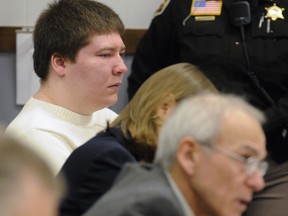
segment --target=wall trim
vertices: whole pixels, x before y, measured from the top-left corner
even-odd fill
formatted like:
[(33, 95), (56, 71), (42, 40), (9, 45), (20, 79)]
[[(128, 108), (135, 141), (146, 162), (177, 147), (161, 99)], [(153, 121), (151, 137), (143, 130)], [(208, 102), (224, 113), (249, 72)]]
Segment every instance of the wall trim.
[[(18, 30), (22, 28), (23, 27), (0, 27), (0, 52), (15, 52), (16, 50), (16, 30)], [(131, 55), (135, 54), (136, 47), (139, 41), (142, 37), (146, 31), (146, 29), (126, 29), (126, 31), (123, 37), (123, 40), (126, 46), (126, 54)]]

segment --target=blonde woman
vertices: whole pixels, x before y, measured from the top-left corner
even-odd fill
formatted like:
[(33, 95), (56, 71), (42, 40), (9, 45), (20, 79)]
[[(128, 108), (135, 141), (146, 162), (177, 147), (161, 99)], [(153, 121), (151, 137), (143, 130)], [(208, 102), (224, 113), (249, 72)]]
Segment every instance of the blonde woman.
[(185, 97), (204, 92), (218, 92), (213, 85), (203, 74), (197, 67), (188, 63), (179, 63), (167, 67), (157, 72), (144, 82), (133, 98), (129, 103), (107, 129), (93, 138), (85, 144), (74, 151), (62, 168), (61, 172), (66, 178), (68, 182), (68, 193), (61, 206), (60, 215), (81, 215), (111, 187), (115, 178), (125, 163), (130, 162), (152, 162), (157, 146), (157, 138), (159, 130), (166, 118), (177, 103)]

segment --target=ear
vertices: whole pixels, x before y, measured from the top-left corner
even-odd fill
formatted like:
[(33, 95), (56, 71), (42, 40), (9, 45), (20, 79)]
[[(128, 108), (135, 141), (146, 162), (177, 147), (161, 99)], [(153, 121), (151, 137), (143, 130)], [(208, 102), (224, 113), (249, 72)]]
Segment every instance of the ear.
[(199, 147), (196, 141), (191, 137), (184, 137), (180, 142), (179, 146), (178, 147), (176, 155), (177, 159), (179, 165), (186, 174), (190, 176), (194, 175), (196, 167), (198, 155)]
[(157, 108), (156, 113), (158, 114), (156, 114), (160, 122), (164, 122), (166, 119), (168, 115), (175, 106), (176, 104), (175, 96), (171, 94), (169, 94), (160, 104)]
[(62, 55), (55, 53), (53, 53), (51, 57), (51, 66), (56, 73), (57, 74), (60, 76), (64, 76), (66, 74), (67, 60)]

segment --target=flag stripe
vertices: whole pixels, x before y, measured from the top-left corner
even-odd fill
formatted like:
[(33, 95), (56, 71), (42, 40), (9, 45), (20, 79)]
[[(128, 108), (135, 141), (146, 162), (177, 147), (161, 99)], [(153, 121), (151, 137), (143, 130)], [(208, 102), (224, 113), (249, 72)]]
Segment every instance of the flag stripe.
[(194, 15), (220, 15), (221, 11), (222, 3), (222, 1), (215, 1), (213, 0), (211, 1), (195, 0), (193, 5), (191, 9), (191, 14)]

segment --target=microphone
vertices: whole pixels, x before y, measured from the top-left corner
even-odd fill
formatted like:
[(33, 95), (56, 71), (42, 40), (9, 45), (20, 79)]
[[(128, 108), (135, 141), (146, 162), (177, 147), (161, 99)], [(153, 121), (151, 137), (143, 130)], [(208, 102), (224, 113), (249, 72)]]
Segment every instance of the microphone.
[(229, 9), (230, 13), (230, 17), (232, 22), (235, 26), (240, 27), (242, 40), (243, 48), (246, 62), (247, 66), (247, 74), (250, 78), (253, 83), (258, 89), (262, 94), (266, 100), (266, 101), (272, 105), (274, 104), (274, 101), (268, 93), (261, 85), (258, 79), (258, 78), (252, 69), (250, 62), (250, 60), (246, 44), (246, 40), (245, 36), (244, 25), (248, 25), (251, 21), (250, 8), (250, 4), (246, 1), (237, 1), (232, 3)]
[(246, 1), (236, 1), (238, 2), (233, 2), (230, 7), (230, 15), (232, 23), (236, 26), (242, 26), (250, 23), (251, 21), (250, 8), (250, 4)]

